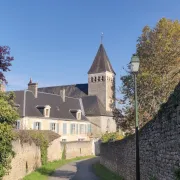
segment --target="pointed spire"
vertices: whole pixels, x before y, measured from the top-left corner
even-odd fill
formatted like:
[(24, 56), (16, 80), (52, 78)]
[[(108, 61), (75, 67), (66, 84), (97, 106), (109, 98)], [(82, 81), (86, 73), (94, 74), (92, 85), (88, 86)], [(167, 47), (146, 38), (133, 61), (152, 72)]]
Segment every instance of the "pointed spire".
[(30, 78), (30, 80), (28, 84), (28, 85), (31, 84), (32, 84), (32, 78)]
[(97, 53), (92, 65), (89, 71), (88, 70), (88, 74), (93, 74), (98, 73), (105, 72), (107, 71), (112, 73), (115, 74), (115, 73), (110, 62), (105, 50), (103, 44), (100, 44), (100, 46)]

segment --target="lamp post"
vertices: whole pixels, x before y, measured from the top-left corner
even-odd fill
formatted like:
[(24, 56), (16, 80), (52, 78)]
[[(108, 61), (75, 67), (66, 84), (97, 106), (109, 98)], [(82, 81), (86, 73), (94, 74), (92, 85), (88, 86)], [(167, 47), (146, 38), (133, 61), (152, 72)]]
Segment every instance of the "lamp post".
[(132, 74), (133, 72), (134, 80), (134, 92), (135, 108), (135, 126), (136, 142), (136, 180), (140, 180), (140, 168), (139, 151), (139, 130), (138, 113), (138, 108), (137, 91), (137, 86), (136, 79), (139, 68), (139, 62), (140, 64), (138, 56), (134, 55), (133, 55), (131, 59), (130, 65), (131, 69)]

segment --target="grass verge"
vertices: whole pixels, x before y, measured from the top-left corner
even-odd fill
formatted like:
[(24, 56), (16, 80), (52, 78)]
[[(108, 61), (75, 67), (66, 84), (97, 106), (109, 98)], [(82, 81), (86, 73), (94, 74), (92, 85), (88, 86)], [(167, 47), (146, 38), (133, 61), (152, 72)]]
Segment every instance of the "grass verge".
[(94, 157), (95, 156), (82, 156), (84, 157), (79, 157), (71, 159), (65, 160), (61, 160), (50, 162), (45, 165), (44, 165), (37, 169), (33, 172), (23, 178), (23, 180), (47, 180), (48, 176), (49, 176), (58, 168), (68, 163), (79, 160), (86, 159)]
[(108, 169), (99, 163), (97, 163), (93, 165), (93, 169), (95, 173), (100, 179), (101, 180), (124, 180), (124, 178), (119, 176)]

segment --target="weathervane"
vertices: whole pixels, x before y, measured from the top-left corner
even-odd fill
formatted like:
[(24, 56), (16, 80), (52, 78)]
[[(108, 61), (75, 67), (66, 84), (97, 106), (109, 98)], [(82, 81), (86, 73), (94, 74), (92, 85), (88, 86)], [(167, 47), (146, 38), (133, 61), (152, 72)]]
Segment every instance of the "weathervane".
[(102, 43), (104, 33), (102, 31), (101, 36), (101, 45)]

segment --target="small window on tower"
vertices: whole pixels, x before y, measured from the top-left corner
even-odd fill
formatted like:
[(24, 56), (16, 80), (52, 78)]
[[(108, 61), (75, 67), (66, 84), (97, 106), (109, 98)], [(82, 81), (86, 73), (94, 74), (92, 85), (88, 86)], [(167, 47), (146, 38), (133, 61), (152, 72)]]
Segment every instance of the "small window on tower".
[(93, 82), (93, 77), (91, 77), (91, 82)]
[(101, 79), (101, 81), (104, 81), (104, 76), (102, 76)]
[(100, 76), (98, 76), (98, 81), (100, 81)]
[(94, 81), (95, 83), (97, 79), (97, 78), (95, 76)]

